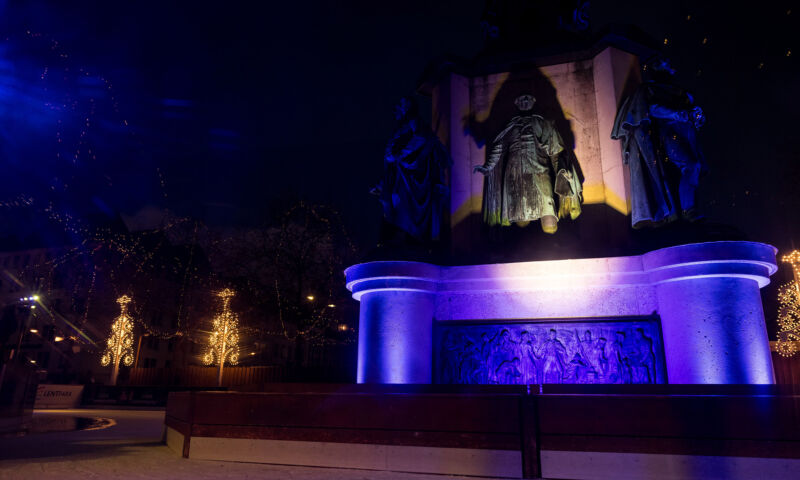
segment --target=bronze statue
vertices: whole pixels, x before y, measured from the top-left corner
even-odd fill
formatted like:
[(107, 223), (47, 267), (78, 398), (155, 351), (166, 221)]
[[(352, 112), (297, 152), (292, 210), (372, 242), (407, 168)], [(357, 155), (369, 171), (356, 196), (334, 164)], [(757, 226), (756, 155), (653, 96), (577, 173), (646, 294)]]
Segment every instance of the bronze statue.
[(624, 163), (629, 166), (631, 180), (632, 202), (632, 228), (655, 226), (674, 221), (681, 217), (691, 222), (701, 218), (695, 203), (695, 194), (701, 174), (706, 170), (705, 159), (699, 147), (696, 131), (705, 123), (705, 116), (690, 93), (674, 84), (674, 71), (667, 60), (657, 55), (643, 65), (644, 81), (631, 96), (626, 99), (618, 111), (611, 137), (623, 141)]
[(523, 227), (533, 220), (541, 220), (542, 229), (547, 233), (555, 233), (558, 219), (568, 215), (573, 219), (579, 215), (582, 190), (581, 182), (574, 165), (562, 153), (564, 148), (562, 139), (552, 122), (532, 113), (535, 98), (530, 95), (522, 95), (514, 101), (521, 114), (513, 118), (501, 133), (495, 138), (485, 164), (474, 166), (473, 172), (479, 172), (486, 176), (483, 199), (483, 219), (489, 226), (498, 225), (507, 226), (514, 222)]
[(450, 158), (445, 148), (428, 127), (423, 127), (419, 119), (415, 103), (409, 98), (402, 98), (395, 108), (394, 112), (398, 125), (385, 150), (383, 180), (371, 190), (371, 194), (378, 196), (382, 205), (385, 221), (419, 241), (430, 241), (439, 239), (442, 218), (449, 190), (445, 183), (445, 169), (450, 165)]

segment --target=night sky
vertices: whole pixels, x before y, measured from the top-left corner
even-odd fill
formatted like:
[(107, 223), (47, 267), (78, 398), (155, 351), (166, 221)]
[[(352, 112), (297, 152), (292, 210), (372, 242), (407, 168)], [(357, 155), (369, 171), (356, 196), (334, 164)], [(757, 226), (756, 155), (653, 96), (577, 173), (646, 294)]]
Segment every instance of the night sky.
[[(78, 220), (168, 208), (177, 215), (199, 218), (211, 226), (258, 226), (273, 206), (299, 198), (336, 206), (358, 245), (367, 249), (376, 242), (381, 208), (368, 191), (381, 175), (383, 148), (393, 129), (392, 107), (401, 96), (412, 94), (426, 65), (446, 54), (469, 58), (483, 48), (479, 25), (484, 0), (376, 2), (243, 2), (170, 2), (0, 1), (0, 162), (0, 201), (7, 212), (26, 202), (41, 210), (47, 206)], [(608, 1), (591, 3), (592, 30), (600, 31), (609, 24), (633, 24), (661, 43), (679, 72), (679, 82), (692, 90), (709, 119), (701, 134), (711, 171), (699, 195), (709, 219), (736, 226), (751, 239), (771, 243), (783, 251), (800, 244), (800, 155), (796, 132), (800, 98), (798, 23), (792, 2), (758, 2), (736, 7), (726, 3)], [(147, 227), (148, 215), (142, 214), (140, 227)]]

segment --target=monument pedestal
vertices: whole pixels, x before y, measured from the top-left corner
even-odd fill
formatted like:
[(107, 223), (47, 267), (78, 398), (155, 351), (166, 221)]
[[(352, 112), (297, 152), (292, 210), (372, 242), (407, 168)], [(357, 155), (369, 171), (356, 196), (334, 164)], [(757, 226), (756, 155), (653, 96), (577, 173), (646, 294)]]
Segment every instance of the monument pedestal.
[[(635, 256), (444, 267), (418, 262), (369, 262), (346, 269), (347, 286), (361, 303), (358, 363), (358, 383), (661, 383), (684, 384), (772, 384), (774, 377), (759, 289), (767, 285), (776, 268), (774, 247), (756, 242), (711, 242), (670, 247)], [(531, 363), (526, 366), (525, 348)]]
[[(549, 56), (521, 53), (515, 61), (490, 56), (444, 65), (424, 81), (419, 91), (431, 95), (433, 129), (450, 154), (448, 227), (441, 242), (450, 248), (442, 261), (451, 267), (411, 261), (376, 261), (347, 268), (347, 286), (361, 303), (357, 381), (361, 383), (518, 384), (570, 383), (584, 384), (773, 384), (774, 377), (759, 290), (777, 269), (773, 246), (743, 241), (739, 232), (716, 224), (678, 220), (651, 230), (634, 230), (631, 225), (633, 195), (629, 167), (623, 164), (623, 145), (611, 137), (619, 107), (642, 83), (640, 61), (655, 51), (613, 35), (602, 38), (583, 49)], [(582, 197), (581, 212), (571, 207), (555, 233), (539, 224), (556, 198)], [(569, 169), (568, 187), (553, 195), (548, 182)], [(558, 165), (548, 165), (538, 150), (557, 149)], [(538, 177), (546, 169), (549, 180)]]

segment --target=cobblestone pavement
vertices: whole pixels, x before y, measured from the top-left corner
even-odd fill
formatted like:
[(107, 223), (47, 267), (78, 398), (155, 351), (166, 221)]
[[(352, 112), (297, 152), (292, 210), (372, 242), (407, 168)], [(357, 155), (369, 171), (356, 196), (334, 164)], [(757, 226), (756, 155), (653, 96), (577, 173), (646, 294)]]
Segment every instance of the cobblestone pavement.
[(72, 417), (87, 417), (113, 420), (113, 425), (103, 428), (105, 421), (94, 422), (100, 429), (30, 434), (25, 436), (0, 438), (0, 479), (108, 479), (112, 478), (151, 479), (196, 479), (200, 480), (224, 478), (247, 479), (333, 480), (356, 479), (399, 480), (448, 480), (474, 478), (437, 475), (427, 475), (391, 472), (286, 466), (182, 459), (161, 442), (164, 414), (164, 410), (115, 410), (81, 409), (77, 410), (41, 411), (33, 413), (39, 424), (46, 423), (54, 428), (67, 425)]

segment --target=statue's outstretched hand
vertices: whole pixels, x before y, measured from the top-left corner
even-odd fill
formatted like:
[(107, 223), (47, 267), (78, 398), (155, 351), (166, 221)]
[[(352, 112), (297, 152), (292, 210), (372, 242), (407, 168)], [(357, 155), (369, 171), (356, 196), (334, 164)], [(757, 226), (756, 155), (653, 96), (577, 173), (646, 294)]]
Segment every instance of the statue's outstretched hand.
[(490, 170), (490, 169), (485, 166), (481, 165), (475, 165), (473, 168), (473, 174), (479, 172), (484, 175), (488, 174)]

